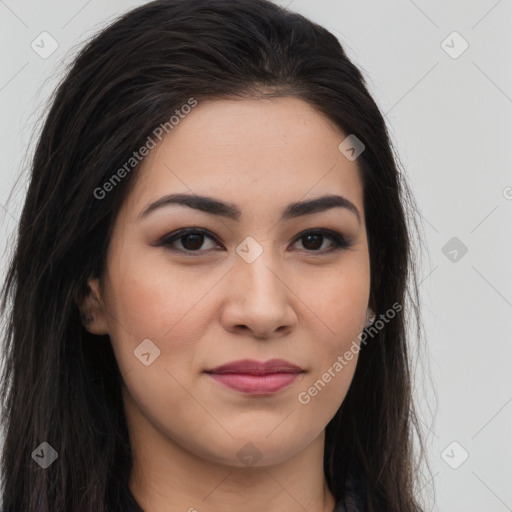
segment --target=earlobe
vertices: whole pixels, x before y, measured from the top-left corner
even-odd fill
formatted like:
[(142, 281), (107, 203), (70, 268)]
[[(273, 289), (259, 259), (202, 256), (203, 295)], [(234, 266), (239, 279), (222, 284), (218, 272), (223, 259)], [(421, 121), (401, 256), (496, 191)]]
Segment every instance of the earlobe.
[(99, 278), (92, 279), (89, 279), (87, 286), (87, 295), (79, 306), (81, 314), (82, 323), (85, 329), (92, 334), (101, 335), (108, 334), (108, 326), (105, 309), (102, 298), (100, 288)]
[(368, 308), (367, 310), (366, 317), (366, 321), (365, 328), (367, 328), (371, 326), (375, 320), (376, 316), (374, 312), (371, 308)]

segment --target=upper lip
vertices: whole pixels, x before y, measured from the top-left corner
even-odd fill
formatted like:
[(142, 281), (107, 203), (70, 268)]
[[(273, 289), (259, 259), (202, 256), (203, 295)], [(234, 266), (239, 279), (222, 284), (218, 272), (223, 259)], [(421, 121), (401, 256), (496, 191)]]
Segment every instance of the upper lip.
[(255, 360), (245, 359), (243, 360), (233, 361), (206, 371), (208, 373), (234, 373), (257, 374), (286, 373), (300, 373), (303, 371), (301, 367), (282, 359), (272, 359), (265, 362), (260, 362)]

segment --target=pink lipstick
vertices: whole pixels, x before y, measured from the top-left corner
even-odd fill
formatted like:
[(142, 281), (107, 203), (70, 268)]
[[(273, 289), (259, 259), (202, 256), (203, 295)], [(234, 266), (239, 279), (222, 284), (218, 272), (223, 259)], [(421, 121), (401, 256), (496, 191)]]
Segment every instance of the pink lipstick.
[(274, 393), (291, 384), (303, 371), (299, 366), (282, 359), (274, 359), (264, 362), (260, 362), (248, 359), (244, 360), (234, 361), (206, 371), (211, 377), (226, 386), (239, 391), (250, 394), (257, 394), (261, 395)]

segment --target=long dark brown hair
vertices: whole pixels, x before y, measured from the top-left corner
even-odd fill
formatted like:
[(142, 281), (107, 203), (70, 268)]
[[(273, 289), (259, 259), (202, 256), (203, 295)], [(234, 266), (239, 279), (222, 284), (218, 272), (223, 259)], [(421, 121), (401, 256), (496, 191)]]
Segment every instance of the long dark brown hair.
[[(355, 374), (345, 400), (326, 428), (324, 467), (327, 482), (337, 502), (344, 502), (349, 482), (368, 512), (420, 512), (417, 483), (425, 450), (413, 403), (411, 361), (408, 349), (409, 323), (415, 321), (418, 343), (421, 331), (415, 251), (410, 232), (416, 226), (414, 201), (401, 171), (383, 118), (366, 85), (361, 71), (350, 61), (340, 43), (329, 31), (301, 16), (265, 0), (165, 0), (151, 2), (125, 14), (86, 43), (55, 92), (31, 161), (30, 181), (2, 294), (2, 312), (5, 316), (4, 341), (5, 366), (0, 384), (5, 438), (1, 462), (3, 512), (123, 512), (141, 510), (128, 489), (132, 455), (121, 395), (121, 377), (108, 336), (94, 336), (84, 329), (77, 304), (87, 293), (86, 279), (102, 275), (113, 223), (136, 173), (137, 165), (101, 199), (96, 192), (147, 140), (149, 135), (190, 99), (297, 97), (309, 103), (347, 134), (354, 134), (366, 147), (357, 160), (363, 186), (371, 269), (370, 306), (379, 317), (397, 303), (404, 309), (362, 346)], [(43, 470), (31, 455), (45, 441), (59, 453), (57, 461)], [(414, 439), (420, 440), (418, 457), (414, 448)]]

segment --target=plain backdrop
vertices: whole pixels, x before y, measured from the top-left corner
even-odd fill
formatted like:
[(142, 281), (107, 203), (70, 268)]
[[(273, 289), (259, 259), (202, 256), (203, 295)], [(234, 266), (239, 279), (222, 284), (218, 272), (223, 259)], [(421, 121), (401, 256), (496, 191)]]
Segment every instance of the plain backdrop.
[[(422, 370), (417, 375), (417, 392), (433, 478), (424, 489), (434, 495), (432, 510), (456, 512), (504, 512), (512, 509), (512, 380), (511, 376), (512, 348), (512, 102), (512, 0), (414, 0), (363, 1), (349, 0), (284, 0), (279, 3), (301, 13), (332, 31), (364, 74), (368, 87), (384, 115), (418, 206), (426, 241), (426, 253), (421, 264), (420, 289), (427, 348), (425, 364), (431, 380), (422, 378)], [(33, 148), (33, 130), (49, 96), (81, 42), (122, 13), (145, 2), (113, 0), (21, 0), (0, 0), (0, 155), (0, 248), (2, 256), (17, 224), (27, 181), (27, 162)], [(12, 200), (6, 204), (8, 194), (21, 172), (20, 184)], [(59, 45), (51, 55), (44, 55), (40, 38), (46, 38), (46, 52)], [(3, 259), (0, 270), (4, 276), (7, 263)]]

